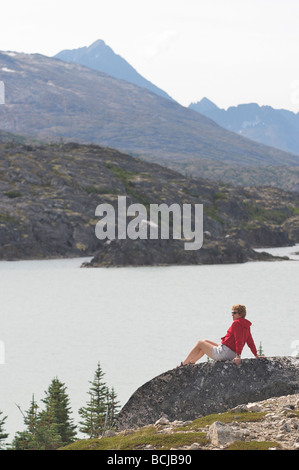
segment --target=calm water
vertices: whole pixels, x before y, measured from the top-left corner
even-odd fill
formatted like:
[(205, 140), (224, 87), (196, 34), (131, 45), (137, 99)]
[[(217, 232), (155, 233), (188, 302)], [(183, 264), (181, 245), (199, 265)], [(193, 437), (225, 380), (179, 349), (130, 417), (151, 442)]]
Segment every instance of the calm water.
[[(67, 387), (75, 422), (78, 422), (78, 409), (86, 404), (89, 387), (99, 360), (104, 371), (107, 386), (114, 387), (122, 406), (134, 391), (145, 382), (180, 363), (197, 340), (206, 338), (217, 341), (224, 335), (231, 322), (231, 306), (235, 303), (245, 303), (248, 311), (247, 318), (253, 323), (252, 333), (258, 348), (261, 341), (266, 356), (291, 355), (294, 351), (293, 343), (299, 340), (299, 319), (298, 315), (299, 295), (299, 255), (294, 255), (294, 261), (260, 262), (232, 265), (169, 267), (79, 269), (83, 259), (39, 261), (0, 262), (0, 339), (5, 348), (5, 361), (0, 366), (0, 408), (7, 417), (5, 428), (10, 434), (8, 441), (12, 440), (15, 432), (23, 430), (23, 418), (16, 404), (24, 411), (28, 409), (33, 393), (39, 404), (53, 377), (58, 377)], [(297, 246), (290, 249), (274, 249), (279, 254), (299, 252)], [(251, 358), (251, 351), (245, 346), (243, 356)]]

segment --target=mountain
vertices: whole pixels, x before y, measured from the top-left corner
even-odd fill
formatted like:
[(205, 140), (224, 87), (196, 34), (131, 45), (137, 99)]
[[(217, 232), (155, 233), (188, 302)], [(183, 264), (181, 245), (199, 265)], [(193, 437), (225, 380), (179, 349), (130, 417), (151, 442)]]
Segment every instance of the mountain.
[(190, 104), (189, 108), (208, 117), (226, 129), (232, 131), (249, 138), (257, 142), (299, 155), (299, 113), (296, 114), (290, 111), (283, 109), (275, 109), (269, 106), (260, 106), (254, 103), (240, 105), (228, 108), (227, 110), (221, 109), (205, 97), (199, 102)]
[[(263, 172), (263, 184), (287, 185), (288, 190), (298, 183), (299, 160), (298, 156), (259, 144), (225, 129), (203, 115), (140, 87), (106, 74), (75, 63), (70, 63), (38, 54), (25, 54), (13, 52), (1, 52), (0, 57), (0, 80), (5, 81), (6, 97), (6, 104), (0, 106), (0, 129), (36, 139), (52, 141), (63, 140), (97, 144), (118, 149), (153, 162), (162, 164), (184, 173), (202, 177), (209, 173), (225, 181), (225, 173), (237, 174), (237, 184), (248, 185), (247, 176), (250, 170), (254, 173), (253, 185), (260, 181), (256, 177), (259, 171)], [(269, 174), (269, 166), (273, 167)]]
[[(200, 179), (188, 178), (167, 168), (135, 158), (112, 149), (75, 143), (53, 144), (21, 143), (18, 139), (9, 141), (6, 134), (3, 144), (0, 140), (0, 260), (93, 256), (90, 266), (177, 264), (201, 264), (238, 263), (250, 260), (267, 259), (266, 255), (256, 253), (251, 247), (264, 246), (278, 246), (299, 242), (299, 195), (272, 188), (238, 188)], [(95, 227), (99, 219), (94, 213), (99, 204), (111, 204), (117, 213), (118, 194), (127, 197), (127, 206), (136, 202), (148, 208), (150, 204), (192, 204), (203, 204), (205, 237), (203, 247), (196, 251), (184, 250), (184, 240), (130, 240), (98, 240), (95, 235)]]
[(71, 50), (64, 50), (53, 56), (64, 61), (77, 63), (107, 74), (119, 79), (125, 80), (138, 86), (145, 88), (158, 95), (171, 100), (173, 99), (165, 92), (140, 75), (126, 60), (116, 53), (102, 40), (98, 40), (88, 47), (83, 47)]

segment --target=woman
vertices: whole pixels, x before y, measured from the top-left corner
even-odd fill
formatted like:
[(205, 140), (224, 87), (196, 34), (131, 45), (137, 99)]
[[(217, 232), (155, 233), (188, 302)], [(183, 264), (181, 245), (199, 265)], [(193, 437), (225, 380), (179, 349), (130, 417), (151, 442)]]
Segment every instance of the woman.
[(250, 331), (251, 322), (245, 319), (246, 313), (246, 306), (238, 304), (233, 306), (232, 309), (233, 322), (226, 334), (221, 340), (221, 344), (220, 345), (209, 340), (204, 340), (198, 341), (194, 348), (192, 349), (187, 357), (181, 365), (193, 364), (197, 361), (205, 354), (216, 361), (220, 361), (233, 360), (238, 366), (241, 362), (241, 353), (245, 344), (247, 344), (256, 358), (257, 356), (257, 350)]

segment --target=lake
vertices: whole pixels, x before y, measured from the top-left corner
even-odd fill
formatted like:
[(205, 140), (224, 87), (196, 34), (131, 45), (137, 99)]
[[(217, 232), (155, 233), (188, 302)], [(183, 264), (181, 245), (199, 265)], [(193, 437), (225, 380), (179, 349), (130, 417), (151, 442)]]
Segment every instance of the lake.
[[(239, 302), (247, 306), (247, 317), (252, 323), (252, 334), (257, 347), (261, 344), (266, 356), (294, 355), (299, 341), (299, 282), (299, 250), (298, 246), (266, 250), (281, 255), (292, 253), (292, 261), (250, 262), (243, 264), (165, 267), (113, 268), (79, 268), (85, 259), (0, 262), (0, 296), (1, 300), (0, 321), (0, 341), (5, 350), (5, 355), (0, 362), (0, 409), (7, 417), (5, 429), (10, 435), (7, 442), (11, 442), (15, 433), (24, 429), (23, 418), (16, 404), (24, 411), (28, 410), (32, 396), (43, 407), (41, 401), (52, 379), (56, 377), (66, 385), (75, 423), (78, 423), (78, 409), (86, 404), (90, 382), (100, 361), (107, 385), (114, 388), (121, 405), (125, 404), (135, 390), (152, 378), (176, 366), (182, 361), (198, 339), (210, 339), (218, 342), (231, 324), (231, 306)], [(246, 345), (242, 357), (253, 357)]]

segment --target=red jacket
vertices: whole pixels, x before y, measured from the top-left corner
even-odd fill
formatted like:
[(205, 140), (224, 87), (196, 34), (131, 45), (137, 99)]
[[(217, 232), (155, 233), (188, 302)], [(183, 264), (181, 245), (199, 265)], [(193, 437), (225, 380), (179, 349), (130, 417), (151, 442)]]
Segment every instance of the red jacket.
[(239, 318), (234, 320), (232, 324), (223, 338), (221, 338), (221, 343), (225, 345), (234, 351), (239, 355), (240, 355), (246, 342), (255, 357), (257, 355), (257, 350), (250, 331), (251, 322), (243, 318)]

